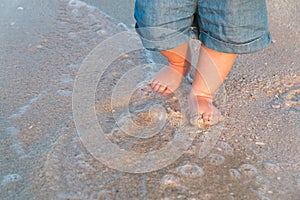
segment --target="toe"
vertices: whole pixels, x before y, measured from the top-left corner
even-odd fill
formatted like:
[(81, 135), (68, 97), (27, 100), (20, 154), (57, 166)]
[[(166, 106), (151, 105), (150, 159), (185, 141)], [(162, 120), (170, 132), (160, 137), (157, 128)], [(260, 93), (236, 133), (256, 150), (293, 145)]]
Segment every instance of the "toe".
[(163, 95), (167, 95), (165, 96), (172, 94), (174, 92), (172, 90), (166, 87), (165, 92), (164, 90)]
[(155, 90), (156, 86), (157, 88), (158, 82), (157, 80), (156, 80), (152, 80), (151, 83), (151, 88)]
[(164, 94), (166, 90), (167, 92), (168, 88), (168, 87), (162, 84), (157, 80), (154, 79), (150, 81), (150, 84), (153, 90), (162, 94)]
[(211, 125), (211, 122), (212, 118), (211, 113), (203, 113), (201, 119), (202, 117), (202, 121), (203, 125), (208, 126), (206, 125)]
[(221, 114), (219, 113), (205, 113), (204, 115), (203, 113), (203, 118), (204, 124), (210, 126), (218, 124), (221, 121), (220, 117), (221, 119)]
[(210, 121), (212, 117), (211, 113), (208, 113), (206, 112), (202, 114), (202, 118), (204, 122), (209, 122)]
[(164, 94), (164, 93), (167, 89), (167, 86), (161, 85), (160, 86), (158, 89), (158, 92)]
[(159, 83), (157, 83), (153, 88), (154, 91), (159, 92), (160, 88), (161, 88), (161, 84)]

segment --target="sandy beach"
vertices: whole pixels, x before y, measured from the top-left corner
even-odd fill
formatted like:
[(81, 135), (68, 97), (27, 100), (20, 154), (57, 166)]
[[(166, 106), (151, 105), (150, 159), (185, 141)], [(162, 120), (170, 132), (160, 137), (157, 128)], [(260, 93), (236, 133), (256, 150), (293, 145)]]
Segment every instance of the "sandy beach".
[[(141, 47), (133, 30), (133, 0), (119, 2), (62, 0), (17, 0), (0, 2), (0, 145), (0, 199), (165, 199), (234, 200), (246, 199), (253, 200), (294, 200), (299, 199), (300, 183), (300, 54), (299, 0), (268, 0), (269, 24), (273, 43), (264, 50), (251, 54), (239, 55), (230, 74), (219, 91), (216, 101), (226, 119), (215, 127), (198, 129), (187, 124), (186, 109), (186, 95), (191, 85), (186, 79), (177, 92), (169, 97), (163, 97), (153, 92), (146, 83), (166, 61), (157, 53), (147, 51)], [(89, 117), (94, 117), (97, 125), (91, 121)]]

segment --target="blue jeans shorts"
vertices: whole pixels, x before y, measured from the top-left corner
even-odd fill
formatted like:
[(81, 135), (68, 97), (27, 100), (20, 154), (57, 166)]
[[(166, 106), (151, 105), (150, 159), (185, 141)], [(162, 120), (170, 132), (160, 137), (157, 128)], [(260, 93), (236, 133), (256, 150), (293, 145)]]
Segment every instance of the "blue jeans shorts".
[(265, 0), (136, 0), (134, 14), (136, 21), (136, 30), (140, 37), (145, 48), (158, 51), (172, 49), (190, 40), (195, 29), (197, 30), (197, 36), (202, 43), (209, 48), (220, 52), (241, 54), (253, 52), (262, 49), (271, 43), (271, 39), (268, 27), (267, 9)]

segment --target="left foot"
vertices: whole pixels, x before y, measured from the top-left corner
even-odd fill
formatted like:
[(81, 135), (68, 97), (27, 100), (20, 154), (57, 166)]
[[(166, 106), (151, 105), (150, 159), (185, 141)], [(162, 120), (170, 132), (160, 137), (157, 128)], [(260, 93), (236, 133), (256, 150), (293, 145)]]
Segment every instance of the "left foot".
[(233, 64), (237, 54), (232, 54), (224, 53), (213, 50), (206, 47), (202, 44), (200, 51), (199, 58), (192, 85), (191, 90), (189, 97), (189, 101), (190, 113), (191, 117), (190, 120), (191, 124), (196, 125), (199, 127), (208, 126), (214, 125), (220, 122), (223, 118), (220, 111), (213, 104), (213, 96), (225, 79), (231, 68)]
[(189, 96), (190, 117), (190, 123), (193, 125), (200, 127), (210, 126), (218, 124), (219, 122), (223, 120), (221, 113), (218, 109), (218, 108), (213, 105), (213, 100), (212, 96), (204, 95), (198, 95), (191, 92)]

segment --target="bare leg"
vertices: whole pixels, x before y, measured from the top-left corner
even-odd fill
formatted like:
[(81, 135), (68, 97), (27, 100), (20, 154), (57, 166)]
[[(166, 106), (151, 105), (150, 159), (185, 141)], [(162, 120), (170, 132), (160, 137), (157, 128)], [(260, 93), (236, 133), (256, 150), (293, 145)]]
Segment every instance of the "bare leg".
[(164, 95), (168, 95), (174, 92), (179, 86), (183, 78), (186, 76), (190, 69), (190, 64), (188, 61), (189, 52), (188, 43), (184, 43), (184, 44), (177, 47), (169, 50), (161, 51), (160, 53), (168, 59), (168, 66), (162, 68), (153, 78), (150, 82), (151, 86), (155, 91), (160, 93)]
[(190, 102), (190, 109), (192, 116), (191, 122), (194, 124), (197, 123), (201, 126), (212, 125), (216, 124), (220, 121), (221, 115), (220, 111), (213, 105), (213, 97), (215, 93), (221, 85), (225, 79), (229, 72), (236, 58), (236, 54), (231, 54), (219, 52), (208, 48), (203, 45), (201, 45), (198, 64), (196, 69), (193, 83), (189, 98)]

